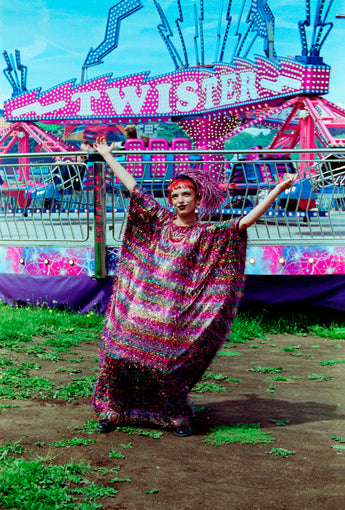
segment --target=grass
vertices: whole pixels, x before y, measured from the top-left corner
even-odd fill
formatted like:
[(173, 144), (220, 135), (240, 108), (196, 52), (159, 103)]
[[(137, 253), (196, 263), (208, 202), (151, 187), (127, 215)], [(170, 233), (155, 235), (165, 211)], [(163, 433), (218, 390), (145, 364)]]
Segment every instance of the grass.
[(116, 466), (109, 469), (108, 468), (100, 467), (96, 468), (96, 470), (101, 472), (104, 475), (106, 475), (110, 473), (118, 473), (120, 470), (121, 469), (120, 466)]
[(243, 354), (238, 352), (233, 351), (229, 349), (225, 349), (227, 350), (222, 350), (217, 353), (218, 356), (227, 356), (232, 357), (239, 356), (243, 356)]
[(278, 376), (274, 376), (270, 378), (272, 381), (277, 382), (287, 382), (288, 380), (288, 378), (283, 376), (277, 375)]
[(156, 430), (143, 430), (139, 428), (127, 426), (118, 426), (115, 430), (119, 431), (132, 435), (139, 435), (144, 436), (155, 439), (159, 439), (163, 436), (164, 432)]
[(226, 392), (227, 391), (225, 387), (221, 384), (215, 382), (205, 381), (197, 384), (192, 390), (192, 392), (201, 393), (207, 393), (207, 392), (211, 393), (215, 393)]
[(263, 321), (263, 317), (259, 315), (259, 314), (253, 317), (250, 313), (239, 313), (234, 321), (232, 333), (228, 341), (232, 343), (244, 343), (255, 338), (257, 339), (264, 338), (266, 333)]
[[(45, 337), (45, 343), (44, 348), (54, 346), (63, 350), (67, 350), (83, 341), (92, 341), (99, 336), (103, 317), (91, 312), (83, 315), (54, 308), (35, 307), (31, 306), (13, 307), (0, 302), (0, 340), (2, 347), (9, 348), (23, 346), (34, 341), (36, 337)], [(233, 330), (228, 342), (233, 343), (243, 343), (253, 339), (263, 339), (269, 334), (290, 334), (300, 336), (311, 335), (340, 340), (345, 338), (345, 321), (342, 313), (323, 311), (314, 307), (301, 314), (292, 307), (285, 307), (283, 317), (280, 307), (271, 306), (269, 311), (265, 308), (255, 309), (240, 312), (234, 321)]]
[(38, 337), (45, 337), (45, 346), (39, 345), (39, 351), (46, 352), (46, 347), (54, 346), (63, 351), (67, 350), (83, 341), (91, 341), (96, 339), (99, 335), (103, 318), (96, 314), (90, 314), (84, 315), (60, 310), (56, 308), (46, 308), (29, 306), (19, 307), (9, 306), (0, 301), (0, 339), (1, 347), (6, 349), (23, 351), (28, 344), (37, 342)]
[(319, 363), (323, 366), (328, 366), (326, 365), (332, 366), (337, 364), (341, 364), (345, 363), (345, 360), (334, 360), (330, 359), (328, 360), (324, 360)]
[(113, 450), (109, 452), (109, 457), (112, 458), (121, 459), (125, 459), (125, 457), (122, 453), (115, 451), (117, 450)]
[(285, 458), (289, 456), (289, 455), (293, 455), (297, 452), (293, 451), (290, 451), (283, 448), (275, 447), (277, 448), (272, 448), (269, 453), (275, 456), (280, 456)]
[(41, 461), (28, 461), (24, 459), (7, 456), (0, 459), (0, 508), (5, 509), (12, 509), (31, 510), (35, 509), (48, 510), (55, 508), (78, 510), (90, 510), (102, 507), (94, 501), (104, 497), (114, 497), (117, 493), (116, 489), (105, 487), (101, 485), (96, 485), (87, 478), (90, 472), (90, 467), (82, 462), (77, 464), (72, 461), (68, 464), (62, 465), (48, 465)]
[(68, 448), (72, 446), (83, 446), (88, 445), (92, 443), (96, 443), (96, 440), (92, 439), (82, 438), (72, 438), (74, 439), (69, 439), (50, 442), (47, 443), (48, 446), (52, 446), (60, 448), (61, 447), (66, 447)]
[(345, 439), (343, 439), (338, 436), (332, 436), (332, 440), (336, 442), (336, 444), (331, 446), (333, 447), (332, 448), (337, 450), (339, 451), (340, 449), (340, 454), (341, 452), (342, 454), (345, 449)]
[(326, 376), (322, 374), (317, 374), (313, 373), (312, 375), (308, 376), (308, 379), (311, 380), (321, 380), (328, 381), (333, 379), (333, 376)]
[(331, 338), (332, 339), (345, 339), (345, 325), (340, 326), (336, 323), (332, 323), (330, 327), (327, 327), (323, 325), (314, 325), (312, 329), (312, 332), (315, 336)]
[(96, 430), (97, 422), (98, 424), (97, 420), (89, 420), (83, 424), (79, 427), (76, 426), (72, 428), (75, 430), (80, 431), (81, 431), (88, 434), (93, 434)]
[(320, 308), (303, 306), (304, 312), (302, 313), (294, 306), (285, 306), (283, 315), (279, 305), (275, 306), (271, 305), (269, 310), (264, 307), (253, 308), (239, 313), (234, 322), (233, 332), (229, 341), (235, 343), (243, 343), (252, 339), (263, 339), (266, 335), (273, 334), (289, 334), (299, 336), (305, 336), (310, 335), (320, 337), (340, 340), (345, 339), (345, 321), (343, 312), (334, 310), (329, 314), (329, 310)]
[(54, 390), (48, 393), (48, 396), (54, 399), (59, 399), (63, 400), (72, 401), (78, 398), (87, 397), (92, 393), (93, 386), (97, 376), (89, 376), (85, 377), (75, 378), (69, 385), (65, 386), (59, 386)]
[(276, 367), (257, 366), (254, 366), (247, 370), (253, 372), (268, 374), (267, 373), (277, 372), (279, 373), (283, 371), (283, 367), (280, 366)]
[(228, 379), (227, 377), (227, 382), (234, 383), (241, 383), (242, 381), (241, 379), (237, 378), (229, 377)]
[(206, 371), (202, 377), (203, 380), (211, 379), (216, 380), (223, 380), (227, 379), (227, 376), (224, 375), (219, 373), (215, 373), (211, 371)]
[(275, 386), (271, 384), (270, 384), (266, 391), (266, 393), (274, 393), (275, 391)]
[(299, 349), (300, 349), (301, 346), (299, 345), (297, 346), (288, 346), (280, 348), (280, 350), (287, 352), (294, 352)]
[(25, 452), (27, 448), (20, 444), (23, 438), (21, 438), (21, 439), (15, 442), (11, 441), (8, 441), (1, 445), (0, 446), (0, 458), (2, 458), (10, 454), (21, 454)]
[[(75, 313), (41, 307), (11, 307), (0, 302), (0, 397), (4, 402), (0, 406), (1, 417), (10, 417), (11, 409), (18, 402), (25, 413), (27, 403), (18, 400), (41, 398), (46, 406), (63, 405), (69, 413), (69, 406), (77, 399), (88, 401), (95, 379), (93, 370), (97, 367), (96, 349), (99, 339), (103, 317), (93, 314), (82, 315)], [(0, 447), (0, 509), (46, 510), (54, 508), (69, 510), (90, 510), (105, 507), (116, 507), (111, 501), (99, 501), (103, 498), (113, 498), (117, 491), (110, 484), (135, 481), (134, 476), (120, 476), (116, 458), (126, 463), (126, 458), (135, 455), (135, 443), (119, 442), (120, 432), (130, 435), (144, 436), (143, 441), (162, 438), (164, 432), (160, 430), (141, 429), (134, 427), (116, 427), (117, 440), (115, 444), (111, 444), (108, 463), (101, 467), (89, 465), (79, 461), (81, 454), (86, 458), (89, 450), (96, 449), (101, 438), (95, 433), (96, 420), (90, 420), (76, 427), (68, 427), (69, 436), (43, 438), (38, 434), (36, 443), (30, 443), (30, 439), (4, 442)], [(272, 345), (269, 336), (275, 334), (312, 335), (335, 340), (330, 347), (342, 348), (345, 335), (345, 322), (341, 314), (297, 313), (284, 308), (284, 314), (264, 310), (240, 312), (235, 321), (232, 334), (221, 351), (221, 356), (243, 355), (230, 347), (247, 342), (249, 347), (261, 348), (249, 342)], [(205, 443), (216, 445), (237, 443), (251, 445), (272, 443), (274, 439), (270, 432), (261, 430), (259, 424), (232, 424), (213, 428), (204, 438)], [(211, 392), (222, 393), (227, 392), (228, 383), (242, 383), (241, 379), (208, 370), (194, 390), (196, 394)], [(270, 375), (270, 382), (291, 381), (294, 376), (282, 377), (283, 366), (261, 366), (257, 364), (248, 371)], [(77, 349), (84, 343), (95, 343), (95, 352), (89, 359)], [(271, 455), (284, 457), (296, 453), (280, 448), (272, 448)], [(311, 373), (309, 380), (332, 380), (325, 369), (326, 375)], [(301, 355), (299, 344), (281, 349), (294, 355)], [(58, 465), (58, 458), (71, 452), (72, 457), (70, 463)], [(321, 360), (321, 365), (337, 365), (345, 362), (345, 360)], [(333, 442), (340, 448), (344, 448), (344, 440), (334, 435)], [(272, 424), (280, 426), (288, 425), (288, 420), (270, 420)], [(196, 412), (202, 412), (207, 409), (203, 406), (194, 406)], [(73, 453), (79, 451), (77, 463), (73, 459)], [(148, 494), (158, 493), (158, 489), (144, 491)], [(274, 392), (274, 384), (268, 387), (268, 392)], [(195, 436), (194, 440), (201, 442), (203, 437)], [(257, 353), (241, 350), (252, 356)], [(235, 392), (239, 386), (231, 387)], [(261, 380), (260, 374), (255, 381)]]
[(288, 425), (289, 421), (290, 420), (283, 420), (275, 419), (271, 418), (270, 421), (272, 423), (273, 423), (278, 426), (284, 426)]
[(310, 353), (305, 354), (297, 351), (293, 352), (292, 351), (292, 356), (296, 356), (297, 357), (302, 356), (311, 358), (312, 356), (313, 358), (313, 354), (308, 354)]
[(261, 431), (259, 424), (234, 424), (227, 426), (219, 426), (212, 428), (203, 441), (204, 442), (212, 445), (219, 446), (223, 444), (229, 444), (237, 442), (244, 444), (252, 444), (254, 445), (263, 443), (268, 444), (272, 443), (275, 440), (270, 433)]
[(11, 368), (1, 372), (0, 379), (0, 399), (21, 399), (34, 398), (35, 396), (48, 397), (55, 399), (59, 399), (72, 401), (78, 398), (90, 395), (95, 381), (95, 376), (76, 378), (67, 386), (58, 386), (53, 390), (55, 383), (43, 377), (37, 376), (30, 377), (27, 372), (19, 367)]
[(32, 378), (28, 373), (30, 368), (36, 370), (40, 367), (35, 363), (22, 363), (16, 366), (11, 366), (1, 371), (0, 380), (0, 399), (26, 399), (31, 397), (40, 395), (53, 387), (54, 383), (46, 379), (35, 374)]
[[(90, 510), (102, 508), (96, 500), (107, 497), (114, 497), (118, 491), (110, 487), (96, 484), (90, 480), (89, 475), (93, 476), (90, 466), (83, 463), (76, 464), (72, 459), (69, 464), (61, 465), (52, 465), (42, 460), (34, 461), (16, 457), (12, 455), (22, 456), (28, 449), (22, 445), (21, 440), (14, 442), (8, 441), (0, 445), (0, 505), (1, 509), (48, 510), (55, 508), (78, 510)], [(50, 446), (63, 447), (86, 445), (97, 441), (83, 438), (74, 438), (70, 440), (56, 441), (46, 444)], [(119, 468), (115, 470), (109, 470), (113, 472), (118, 472)], [(115, 479), (108, 482), (113, 483)], [(130, 479), (123, 479), (124, 482)], [(44, 446), (42, 442), (39, 446)]]
[(133, 448), (132, 442), (131, 442), (127, 444), (121, 444), (119, 445), (122, 449)]
[(332, 438), (333, 440), (338, 442), (341, 443), (345, 443), (345, 439), (340, 438), (339, 436), (332, 436)]
[(0, 413), (5, 410), (8, 409), (12, 408), (19, 407), (19, 406), (11, 404), (0, 404)]
[(114, 478), (109, 480), (109, 483), (124, 482), (130, 482), (132, 481), (130, 477), (123, 478), (117, 477)]

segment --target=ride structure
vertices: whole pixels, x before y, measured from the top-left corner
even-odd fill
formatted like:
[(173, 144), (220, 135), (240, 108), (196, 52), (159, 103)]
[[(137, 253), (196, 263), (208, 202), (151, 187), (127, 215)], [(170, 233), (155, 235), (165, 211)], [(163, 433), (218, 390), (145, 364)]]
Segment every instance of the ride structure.
[[(224, 1), (220, 3), (213, 58), (209, 61), (206, 55), (205, 28), (207, 21), (206, 2), (201, 0), (193, 7), (192, 21), (181, 0), (176, 1), (175, 35), (160, 2), (154, 0), (159, 19), (157, 28), (174, 69), (170, 72), (152, 77), (146, 72), (117, 77), (107, 74), (85, 80), (88, 69), (99, 64), (118, 46), (120, 26), (126, 18), (143, 8), (141, 0), (121, 0), (109, 10), (104, 40), (94, 49), (90, 49), (82, 66), (81, 81), (70, 79), (45, 91), (40, 89), (26, 90), (26, 71), (17, 53), (15, 61), (5, 53), (6, 65), (5, 74), (13, 89), (12, 97), (4, 104), (6, 120), (31, 126), (36, 122), (76, 126), (82, 124), (124, 124), (175, 123), (183, 129), (192, 142), (192, 151), (203, 157), (205, 170), (213, 172), (224, 182), (230, 201), (239, 185), (231, 180), (234, 166), (226, 162), (222, 152), (225, 140), (250, 127), (267, 127), (277, 129), (277, 134), (268, 150), (272, 149), (271, 158), (278, 152), (284, 155), (297, 147), (302, 151), (298, 168), (299, 187), (295, 192), (300, 206), (304, 199), (304, 211), (311, 211), (315, 203), (313, 176), (319, 176), (319, 168), (315, 163), (315, 153), (320, 161), (328, 147), (344, 147), (345, 111), (322, 97), (329, 92), (330, 67), (323, 62), (320, 52), (332, 28), (332, 23), (327, 20), (333, 0), (313, 2), (305, 0), (305, 18), (296, 23), (301, 42), (301, 55), (294, 57), (279, 57), (276, 52), (275, 35), (275, 18), (267, 0), (252, 0), (247, 10), (245, 0), (235, 5), (229, 0), (224, 10)], [(314, 271), (316, 254), (325, 249), (315, 244), (309, 247), (307, 262), (301, 266), (286, 264), (290, 247), (282, 244), (272, 247), (272, 241), (266, 245), (249, 245), (247, 271), (251, 276), (272, 274), (279, 275), (296, 275), (327, 274), (327, 270)], [(89, 261), (86, 266), (78, 265), (71, 249), (62, 262), (61, 252), (45, 247), (46, 269), (57, 278), (63, 275), (65, 286), (68, 276), (90, 277), (95, 274), (96, 245), (94, 251), (87, 247), (84, 259)], [(169, 165), (160, 165), (157, 153), (172, 149), (160, 140), (152, 139), (150, 147), (145, 149), (138, 139), (124, 154), (124, 162), (133, 165), (133, 171), (143, 171), (144, 152), (150, 158), (149, 169), (157, 168), (151, 178), (165, 180)], [(6, 266), (19, 267), (22, 274), (45, 278), (47, 273), (28, 263), (28, 256), (18, 249), (14, 256), (27, 261), (19, 266), (12, 262)], [(116, 270), (118, 247), (106, 247), (107, 259), (100, 276), (112, 275)], [(96, 281), (97, 292), (109, 285), (109, 280)], [(250, 185), (245, 175), (241, 183), (247, 196)], [(95, 218), (95, 233), (102, 233), (102, 224)], [(181, 150), (176, 143), (171, 155), (177, 159)], [(90, 298), (86, 307), (92, 306), (101, 299)], [(335, 255), (345, 260), (345, 247)], [(261, 185), (256, 178), (252, 183), (258, 192)], [(270, 257), (281, 261), (274, 266), (268, 262)], [(336, 274), (345, 274), (345, 267), (342, 263)], [(95, 180), (95, 196), (100, 188)], [(192, 25), (194, 36), (188, 40)], [(300, 251), (299, 262), (304, 256), (304, 252)], [(165, 163), (170, 155), (164, 154)], [(27, 206), (22, 209), (27, 215)], [(59, 269), (54, 274), (54, 265)]]
[[(226, 13), (220, 4), (213, 62), (205, 62), (205, 24), (207, 19), (204, 0), (200, 0), (198, 6), (194, 6), (194, 45), (195, 63), (190, 63), (192, 50), (188, 48), (187, 35), (191, 22), (187, 20), (181, 0), (177, 0), (178, 15), (174, 23), (177, 29), (177, 37), (173, 33), (169, 21), (159, 2), (154, 0), (160, 20), (157, 28), (174, 66), (174, 71), (154, 77), (147, 72), (116, 78), (109, 74), (76, 83), (74, 78), (43, 92), (39, 89), (27, 91), (25, 82), (16, 75), (23, 72), (20, 59), (16, 58), (18, 72), (8, 56), (5, 72), (13, 87), (13, 98), (5, 102), (5, 117), (12, 121), (40, 121), (73, 125), (87, 120), (91, 123), (133, 123), (174, 122), (181, 126), (192, 140), (195, 148), (222, 149), (226, 138), (232, 135), (236, 127), (243, 129), (250, 126), (254, 120), (258, 126), (276, 108), (288, 108), (283, 104), (291, 98), (325, 95), (329, 90), (330, 67), (323, 62), (320, 52), (332, 27), (332, 23), (326, 21), (333, 1), (316, 3), (314, 21), (311, 21), (312, 6), (310, 0), (305, 1), (305, 19), (298, 22), (298, 29), (301, 40), (301, 55), (294, 58), (277, 56), (275, 48), (275, 19), (267, 0), (252, 0), (249, 10), (245, 12), (245, 0), (237, 6), (238, 21), (232, 23), (234, 4), (229, 0)], [(102, 63), (104, 58), (118, 46), (120, 26), (125, 18), (137, 12), (143, 5), (140, 0), (122, 0), (110, 9), (104, 39), (95, 50), (90, 48), (82, 68), (82, 79), (88, 68)], [(229, 48), (229, 40), (235, 40), (234, 48)], [(255, 47), (260, 51), (249, 58)], [(311, 32), (309, 46), (307, 32)]]

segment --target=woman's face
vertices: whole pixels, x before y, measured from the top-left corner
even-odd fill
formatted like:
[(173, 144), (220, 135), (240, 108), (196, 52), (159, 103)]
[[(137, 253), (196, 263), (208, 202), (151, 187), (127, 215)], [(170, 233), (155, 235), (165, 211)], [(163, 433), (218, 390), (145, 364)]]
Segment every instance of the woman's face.
[(194, 189), (181, 185), (181, 187), (175, 188), (171, 193), (171, 201), (174, 208), (178, 217), (185, 218), (195, 217), (195, 213), (197, 202), (197, 198)]

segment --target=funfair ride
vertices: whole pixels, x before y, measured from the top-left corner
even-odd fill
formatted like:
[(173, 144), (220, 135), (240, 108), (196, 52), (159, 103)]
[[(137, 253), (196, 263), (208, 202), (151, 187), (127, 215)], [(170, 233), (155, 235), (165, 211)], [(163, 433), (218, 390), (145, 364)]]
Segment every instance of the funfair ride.
[[(160, 21), (157, 28), (174, 68), (171, 72), (152, 77), (148, 71), (119, 77), (108, 74), (85, 80), (86, 70), (103, 62), (104, 58), (118, 46), (120, 26), (126, 18), (144, 7), (140, 0), (121, 0), (109, 10), (104, 40), (94, 49), (90, 49), (82, 66), (81, 81), (70, 79), (45, 91), (40, 89), (26, 90), (25, 71), (18, 58), (14, 59), (5, 53), (7, 67), (4, 71), (13, 88), (12, 98), (4, 103), (5, 117), (9, 122), (32, 126), (36, 122), (76, 126), (82, 124), (124, 124), (175, 123), (180, 126), (192, 141), (195, 154), (207, 153), (208, 162), (224, 162), (224, 141), (251, 127), (267, 127), (277, 129), (277, 134), (269, 148), (283, 154), (297, 147), (302, 153), (298, 169), (299, 187), (296, 192), (299, 204), (308, 211), (314, 203), (314, 189), (309, 179), (319, 172), (315, 164), (315, 152), (322, 161), (325, 148), (344, 146), (344, 138), (337, 135), (345, 132), (345, 111), (322, 97), (329, 91), (330, 67), (323, 62), (320, 51), (333, 25), (327, 20), (333, 1), (305, 1), (305, 18), (296, 23), (301, 42), (301, 55), (294, 57), (279, 57), (275, 48), (275, 17), (266, 0), (252, 0), (248, 8), (245, 1), (220, 3), (213, 62), (205, 61), (205, 27), (207, 16), (203, 0), (193, 5), (194, 31), (192, 50), (188, 47), (187, 34), (190, 29), (190, 19), (186, 17), (186, 9), (180, 0), (176, 1), (178, 14), (174, 22), (176, 29), (175, 36), (167, 16), (159, 2), (154, 0)], [(321, 271), (314, 273), (311, 268), (316, 258), (312, 247), (308, 247), (307, 264), (285, 264), (291, 246), (273, 246), (249, 247), (247, 274), (286, 274), (325, 274)], [(53, 275), (80, 276), (95, 274), (91, 254), (88, 250), (86, 268), (70, 250), (67, 258), (57, 264), (63, 270)], [(228, 180), (224, 174), (220, 177), (228, 191), (228, 199), (232, 200), (235, 191), (245, 184), (247, 194), (249, 185), (245, 178), (239, 185)], [(117, 248), (108, 248), (105, 275), (113, 274), (116, 270)], [(42, 276), (47, 273), (27, 263), (20, 266), (22, 273)], [(225, 173), (232, 165), (214, 164), (203, 167), (216, 173), (219, 178), (219, 168)], [(53, 257), (49, 258), (49, 248), (45, 248), (44, 263), (52, 275)], [(168, 145), (159, 145), (160, 141), (152, 139), (150, 149), (169, 149)], [(345, 249), (341, 248), (335, 256), (345, 259)], [(20, 260), (29, 260), (19, 248), (14, 256), (22, 255)], [(133, 172), (142, 159), (134, 156)], [(337, 274), (345, 274), (345, 266), (341, 264), (342, 269), (338, 267)], [(303, 258), (294, 247), (295, 260)], [(250, 159), (263, 159), (259, 152)], [(95, 305), (95, 299), (91, 297), (89, 306)], [(308, 183), (307, 199), (303, 194)], [(175, 144), (174, 148), (180, 149), (185, 146)], [(273, 256), (278, 262), (268, 261)], [(230, 40), (235, 42), (230, 48)]]
[[(324, 120), (323, 115), (314, 112), (319, 108), (327, 112), (327, 119), (344, 120), (344, 112), (321, 97), (329, 91), (330, 67), (323, 62), (320, 51), (333, 25), (326, 20), (333, 0), (315, 2), (313, 21), (311, 0), (305, 0), (305, 19), (297, 22), (301, 43), (301, 55), (296, 57), (278, 57), (275, 48), (275, 19), (267, 0), (252, 0), (249, 9), (245, 10), (246, 0), (236, 4), (237, 22), (233, 21), (233, 1), (229, 1), (226, 10), (220, 5), (213, 63), (205, 61), (204, 25), (207, 21), (203, 0), (194, 5), (195, 31), (193, 39), (195, 63), (191, 63), (191, 58), (183, 28), (190, 29), (190, 20), (185, 19), (182, 2), (177, 0), (178, 17), (175, 21), (177, 36), (173, 33), (167, 17), (158, 1), (154, 0), (161, 22), (157, 27), (175, 70), (152, 78), (148, 72), (115, 78), (110, 74), (84, 81), (85, 71), (102, 63), (104, 58), (118, 46), (120, 26), (124, 19), (143, 8), (141, 0), (122, 0), (110, 9), (104, 39), (96, 49), (90, 48), (82, 68), (82, 81), (78, 84), (74, 78), (43, 92), (39, 89), (28, 91), (23, 83), (24, 67), (16, 58), (17, 74), (14, 62), (8, 58), (5, 73), (13, 86), (13, 98), (5, 102), (5, 118), (10, 121), (59, 123), (77, 125), (86, 121), (94, 123), (133, 123), (174, 122), (180, 125), (193, 141), (195, 148), (223, 149), (227, 137), (253, 125), (259, 126), (272, 125), (274, 116), (277, 124), (280, 111), (293, 110), (290, 121), (302, 111), (301, 120), (297, 129), (306, 133), (301, 142), (314, 147), (313, 139), (320, 128), (324, 144), (341, 143), (333, 137), (327, 137), (326, 130), (321, 127)], [(312, 112), (307, 100), (313, 96), (314, 107)], [(296, 137), (288, 147), (294, 147), (300, 137)], [(249, 60), (254, 46), (259, 51)], [(235, 41), (234, 48), (229, 48), (229, 39)], [(307, 113), (313, 120), (306, 122)], [(275, 138), (280, 141), (282, 132)]]

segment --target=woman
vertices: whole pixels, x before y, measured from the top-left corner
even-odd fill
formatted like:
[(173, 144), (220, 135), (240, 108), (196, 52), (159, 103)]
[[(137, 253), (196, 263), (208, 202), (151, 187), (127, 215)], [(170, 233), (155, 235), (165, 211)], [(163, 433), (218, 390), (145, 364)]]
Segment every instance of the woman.
[(109, 147), (102, 138), (94, 146), (131, 195), (127, 224), (112, 294), (104, 324), (100, 349), (99, 372), (92, 397), (92, 403), (99, 421), (98, 432), (109, 432), (121, 424), (151, 423), (171, 429), (180, 438), (191, 434), (192, 411), (187, 401), (189, 392), (200, 378), (229, 334), (243, 288), (246, 242), (246, 231), (269, 207), (283, 190), (291, 186), (294, 176), (277, 185), (260, 204), (238, 222), (228, 221), (216, 224), (199, 222), (196, 211), (198, 206), (205, 210), (212, 209), (220, 198), (218, 185), (200, 172), (191, 171), (174, 179), (168, 190), (168, 199), (175, 212), (165, 209), (138, 186), (134, 178), (112, 155), (113, 144)]

